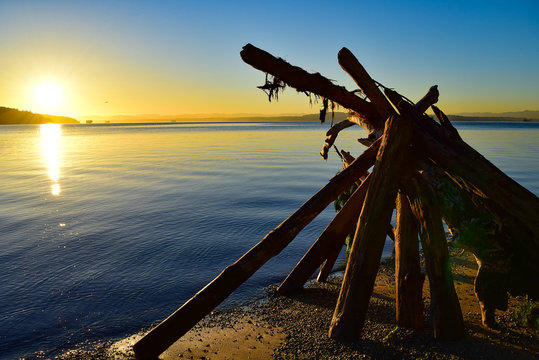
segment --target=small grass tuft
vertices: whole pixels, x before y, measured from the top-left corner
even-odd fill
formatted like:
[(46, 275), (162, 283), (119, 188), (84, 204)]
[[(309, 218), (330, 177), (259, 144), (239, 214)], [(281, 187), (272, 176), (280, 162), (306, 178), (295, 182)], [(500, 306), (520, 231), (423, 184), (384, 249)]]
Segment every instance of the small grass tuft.
[(517, 305), (513, 311), (513, 316), (517, 323), (524, 327), (529, 328), (536, 330), (539, 330), (539, 305), (535, 304), (525, 304), (521, 305)]

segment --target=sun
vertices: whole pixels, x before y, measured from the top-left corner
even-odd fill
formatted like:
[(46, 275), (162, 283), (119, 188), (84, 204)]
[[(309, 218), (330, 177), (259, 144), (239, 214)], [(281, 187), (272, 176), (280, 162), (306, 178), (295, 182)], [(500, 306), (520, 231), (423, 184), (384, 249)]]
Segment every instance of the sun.
[(56, 83), (52, 82), (42, 82), (33, 87), (33, 101), (35, 105), (34, 108), (36, 112), (47, 113), (57, 113), (62, 103), (64, 96), (61, 86)]

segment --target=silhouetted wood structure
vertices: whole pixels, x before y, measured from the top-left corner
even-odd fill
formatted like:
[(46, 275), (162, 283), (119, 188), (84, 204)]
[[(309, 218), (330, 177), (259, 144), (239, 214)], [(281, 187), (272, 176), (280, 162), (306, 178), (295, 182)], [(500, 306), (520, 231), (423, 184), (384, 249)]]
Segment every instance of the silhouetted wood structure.
[[(287, 86), (322, 100), (321, 120), (325, 116), (329, 103), (339, 105), (350, 112), (347, 119), (333, 125), (328, 132), (321, 154), (325, 158), (342, 130), (358, 125), (369, 131), (369, 136), (358, 141), (369, 147), (355, 159), (343, 151), (344, 169), (293, 214), (233, 264), (224, 269), (215, 279), (135, 344), (134, 349), (137, 359), (153, 359), (200, 321), (265, 263), (285, 248), (303, 228), (317, 216), (325, 207), (355, 183), (360, 184), (345, 205), (279, 287), (278, 294), (290, 294), (299, 290), (320, 266), (319, 280), (324, 281), (342, 246), (346, 235), (356, 227), (356, 231), (339, 296), (328, 335), (337, 339), (356, 339), (360, 337), (391, 217), (396, 205), (397, 219), (395, 234), (396, 323), (418, 330), (424, 326), (422, 292), (424, 277), (420, 270), (419, 240), (423, 251), (431, 294), (431, 312), (435, 338), (458, 338), (464, 336), (463, 320), (451, 273), (444, 222), (451, 232), (453, 245), (469, 250), (475, 255), (479, 266), (474, 289), (481, 306), (483, 324), (493, 326), (495, 309), (506, 310), (508, 296), (525, 294), (535, 299), (539, 294), (539, 199), (501, 171), (464, 142), (442, 111), (433, 105), (438, 101), (439, 91), (435, 85), (415, 104), (394, 91), (373, 80), (351, 52), (344, 47), (338, 54), (338, 62), (360, 88), (361, 92), (347, 90), (317, 73), (310, 73), (247, 43), (241, 52), (242, 60), (266, 74), (266, 83), (260, 87), (271, 99)], [(428, 107), (432, 109), (438, 121), (424, 114)], [(369, 177), (366, 172), (374, 165)]]

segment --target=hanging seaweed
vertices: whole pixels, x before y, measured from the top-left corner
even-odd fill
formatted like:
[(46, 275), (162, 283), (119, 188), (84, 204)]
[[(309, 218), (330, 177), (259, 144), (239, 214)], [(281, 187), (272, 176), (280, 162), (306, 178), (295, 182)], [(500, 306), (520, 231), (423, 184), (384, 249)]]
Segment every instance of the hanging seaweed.
[(286, 85), (284, 82), (273, 76), (268, 76), (268, 73), (266, 73), (265, 78), (265, 84), (256, 88), (258, 88), (264, 91), (268, 96), (270, 103), (273, 97), (276, 101), (278, 98), (279, 91), (283, 91), (285, 89)]
[(314, 103), (318, 103), (320, 96), (315, 93), (309, 92), (310, 93), (305, 92), (309, 98), (309, 105), (312, 106), (313, 104), (313, 97), (314, 99)]
[(332, 99), (331, 102), (331, 109), (332, 113), (331, 126), (333, 126), (333, 124), (335, 116), (335, 109), (336, 105), (334, 101)]
[(319, 118), (322, 124), (323, 123), (325, 122), (325, 118), (328, 107), (328, 100), (329, 99), (325, 98), (323, 100), (323, 106), (321, 110), (320, 108), (320, 114)]

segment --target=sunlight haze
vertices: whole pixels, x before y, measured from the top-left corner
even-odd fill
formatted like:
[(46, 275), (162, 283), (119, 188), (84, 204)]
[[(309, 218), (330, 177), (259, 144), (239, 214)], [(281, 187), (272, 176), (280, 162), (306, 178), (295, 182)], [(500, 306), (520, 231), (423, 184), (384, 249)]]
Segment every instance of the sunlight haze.
[(314, 1), (293, 3), (278, 1), (264, 3), (247, 1), (201, 3), (182, 1), (140, 2), (75, 1), (1, 1), (0, 6), (0, 106), (81, 118), (96, 116), (151, 114), (170, 115), (217, 114), (300, 114), (316, 112), (319, 105), (310, 105), (306, 96), (288, 88), (277, 102), (268, 103), (266, 96), (255, 87), (263, 83), (264, 75), (243, 62), (238, 54), (246, 43), (250, 43), (311, 72), (318, 72), (351, 90), (357, 87), (337, 63), (337, 52), (344, 46), (352, 51), (376, 80), (415, 99), (420, 98), (431, 85), (438, 84), (440, 91), (440, 106), (448, 113), (535, 110), (539, 108), (539, 51), (536, 44), (539, 39), (539, 3), (535, 1), (503, 2), (499, 1), (445, 2), (420, 1), (398, 2), (343, 1), (331, 3)]

